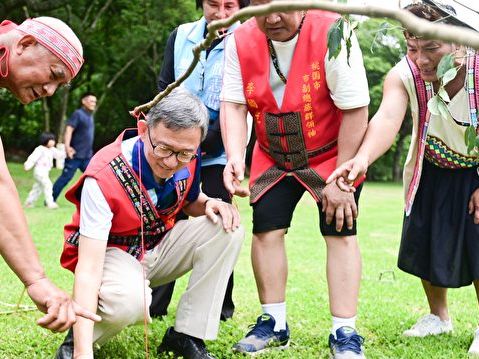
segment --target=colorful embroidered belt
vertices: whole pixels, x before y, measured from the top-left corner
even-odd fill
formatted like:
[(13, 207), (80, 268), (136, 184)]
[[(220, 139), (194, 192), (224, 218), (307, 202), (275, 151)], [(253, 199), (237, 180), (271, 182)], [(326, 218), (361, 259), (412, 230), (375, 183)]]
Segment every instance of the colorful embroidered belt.
[(449, 148), (439, 139), (435, 137), (431, 136), (427, 136), (425, 150), (425, 157), (428, 161), (437, 166), (441, 168), (455, 169), (464, 168), (469, 168), (473, 167), (478, 166), (479, 163), (477, 157), (469, 157), (453, 151)]

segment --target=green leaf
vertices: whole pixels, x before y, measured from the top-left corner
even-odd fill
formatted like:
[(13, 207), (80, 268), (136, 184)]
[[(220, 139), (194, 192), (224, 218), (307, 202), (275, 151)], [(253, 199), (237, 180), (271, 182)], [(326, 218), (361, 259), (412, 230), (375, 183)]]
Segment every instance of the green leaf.
[(476, 150), (479, 149), (479, 136), (477, 136), (475, 140), (475, 146)]
[(442, 80), (442, 86), (444, 86), (456, 77), (458, 71), (457, 68), (453, 67), (455, 68), (450, 69), (443, 75)]
[(440, 62), (438, 65), (437, 76), (438, 78), (442, 78), (447, 71), (454, 68), (454, 56), (451, 54), (447, 54), (441, 58)]
[(477, 136), (476, 133), (476, 129), (473, 127), (475, 126), (469, 126), (466, 128), (465, 135), (465, 141), (467, 148), (468, 153), (471, 153), (476, 145)]
[(432, 114), (438, 116), (436, 115), (440, 115), (439, 105), (440, 101), (439, 97), (436, 95), (429, 100), (427, 104), (428, 108), (431, 113)]
[(444, 88), (445, 87), (440, 87), (437, 95), (445, 102), (450, 102), (450, 98), (447, 92)]
[(328, 32), (328, 46), (329, 54), (328, 59), (336, 58), (339, 54), (341, 50), (341, 43), (343, 36), (343, 24), (344, 20), (340, 17), (336, 22), (332, 24)]
[(439, 100), (438, 104), (438, 108), (441, 118), (446, 120), (447, 119), (450, 117), (450, 114), (446, 104), (441, 100)]
[(388, 22), (385, 22), (381, 23), (378, 30), (376, 31), (370, 47), (370, 52), (373, 53), (375, 48), (378, 47), (382, 46), (380, 43), (380, 41), (383, 37), (387, 35), (387, 33), (390, 28), (390, 24)]
[(390, 28), (390, 23), (386, 22), (383, 22), (380, 26), (378, 31), (377, 33), (383, 36), (387, 35), (387, 33)]
[(347, 64), (351, 67), (349, 62), (350, 58), (352, 44), (351, 39), (351, 37), (348, 37), (346, 40), (347, 57)]

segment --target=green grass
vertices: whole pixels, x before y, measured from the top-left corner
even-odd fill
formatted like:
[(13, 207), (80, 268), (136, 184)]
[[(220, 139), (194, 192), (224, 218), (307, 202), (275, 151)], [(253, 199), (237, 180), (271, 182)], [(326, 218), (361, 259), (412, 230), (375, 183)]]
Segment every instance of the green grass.
[[(412, 325), (419, 316), (427, 313), (428, 307), (418, 279), (397, 270), (396, 265), (402, 218), (402, 190), (399, 185), (366, 183), (360, 202), (359, 238), (363, 257), (363, 270), (358, 321), (358, 329), (366, 339), (366, 353), (369, 358), (465, 358), (477, 321), (478, 313), (474, 290), (470, 287), (450, 291), (450, 309), (455, 325), (454, 334), (435, 338), (417, 339), (401, 337), (402, 331)], [(292, 336), (292, 345), (288, 351), (270, 353), (263, 358), (328, 358), (327, 338), (330, 326), (325, 268), (325, 244), (319, 233), (316, 204), (306, 195), (297, 208), (292, 226), (287, 237), (287, 246), (289, 261), (289, 275), (287, 291), (288, 319)], [(209, 348), (218, 358), (233, 358), (229, 347), (241, 338), (260, 312), (249, 256), (251, 239), (251, 211), (246, 200), (238, 200), (246, 230), (248, 234), (235, 271), (235, 286), (234, 297), (237, 308), (233, 319), (222, 323), (218, 340), (207, 344)], [(65, 335), (51, 333), (35, 325), (35, 320), (41, 316), (37, 311), (0, 316), (0, 358), (51, 358)], [(26, 210), (29, 225), (47, 273), (60, 287), (71, 291), (73, 275), (59, 266), (59, 257), (62, 246), (62, 227), (70, 219), (74, 207), (61, 198), (59, 211), (46, 211), (39, 200), (37, 208)], [(145, 358), (143, 326), (135, 326), (125, 330), (97, 353), (97, 358)], [(178, 283), (169, 315), (163, 320), (155, 320), (149, 327), (150, 357), (156, 357), (156, 350), (167, 327), (173, 324), (176, 304), (186, 282), (185, 277)], [(2, 260), (0, 263), (0, 302), (16, 303), (23, 287)], [(11, 164), (10, 168), (18, 186), (23, 201), (32, 183), (31, 173), (25, 173), (18, 164)], [(21, 303), (32, 304), (26, 296)], [(53, 172), (51, 178), (56, 178), (59, 172)], [(1, 311), (9, 309), (0, 304)]]

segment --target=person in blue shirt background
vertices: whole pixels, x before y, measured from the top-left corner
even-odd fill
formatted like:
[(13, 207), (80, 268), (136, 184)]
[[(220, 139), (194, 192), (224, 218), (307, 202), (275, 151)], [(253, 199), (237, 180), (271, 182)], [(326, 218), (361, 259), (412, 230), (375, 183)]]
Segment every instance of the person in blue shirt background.
[(73, 177), (78, 168), (84, 173), (93, 154), (94, 126), (94, 119), (93, 114), (96, 108), (96, 104), (97, 100), (95, 95), (90, 92), (82, 94), (81, 101), (81, 107), (74, 112), (67, 122), (65, 130), (64, 139), (66, 158), (62, 173), (53, 186), (53, 198), (55, 202), (63, 189)]

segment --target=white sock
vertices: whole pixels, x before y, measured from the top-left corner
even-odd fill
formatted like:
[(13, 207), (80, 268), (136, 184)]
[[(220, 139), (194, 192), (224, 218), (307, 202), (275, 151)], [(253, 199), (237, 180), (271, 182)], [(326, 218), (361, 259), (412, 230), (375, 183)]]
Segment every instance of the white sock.
[(336, 339), (336, 333), (337, 329), (338, 329), (345, 326), (350, 327), (354, 329), (356, 329), (356, 316), (354, 316), (350, 318), (341, 318), (333, 316), (332, 317), (332, 326), (331, 333)]
[(281, 303), (263, 304), (261, 305), (263, 312), (272, 315), (275, 320), (275, 324), (274, 331), (285, 330), (286, 328), (286, 304), (287, 303), (283, 302)]

